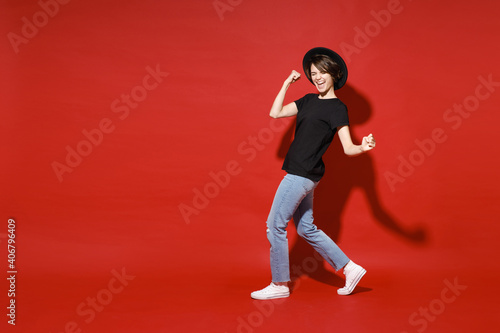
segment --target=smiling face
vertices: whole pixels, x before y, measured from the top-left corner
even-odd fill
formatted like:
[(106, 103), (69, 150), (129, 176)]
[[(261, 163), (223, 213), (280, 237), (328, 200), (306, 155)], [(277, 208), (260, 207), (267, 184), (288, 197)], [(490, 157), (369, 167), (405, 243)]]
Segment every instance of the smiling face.
[(331, 75), (325, 71), (320, 70), (313, 64), (311, 64), (310, 75), (312, 81), (316, 87), (320, 95), (324, 96), (330, 93), (333, 93), (334, 89), (334, 81)]
[(339, 81), (343, 76), (340, 65), (327, 55), (318, 54), (311, 57), (307, 64), (304, 65), (304, 70), (307, 77), (316, 87), (320, 94), (320, 98), (336, 98), (335, 93), (335, 82)]

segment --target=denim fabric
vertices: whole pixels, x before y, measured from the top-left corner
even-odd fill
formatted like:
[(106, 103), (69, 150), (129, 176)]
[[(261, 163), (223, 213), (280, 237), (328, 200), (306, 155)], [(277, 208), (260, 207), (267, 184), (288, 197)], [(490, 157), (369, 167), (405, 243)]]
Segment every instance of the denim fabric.
[(290, 276), (287, 231), (286, 230), (289, 221), (293, 218), (299, 235), (305, 239), (334, 269), (339, 270), (349, 262), (349, 258), (345, 255), (332, 239), (314, 225), (313, 212), (313, 198), (314, 190), (319, 183), (303, 177), (287, 174), (278, 187), (267, 222), (267, 237), (271, 245), (270, 258), (272, 277), (272, 282), (285, 282), (290, 281)]

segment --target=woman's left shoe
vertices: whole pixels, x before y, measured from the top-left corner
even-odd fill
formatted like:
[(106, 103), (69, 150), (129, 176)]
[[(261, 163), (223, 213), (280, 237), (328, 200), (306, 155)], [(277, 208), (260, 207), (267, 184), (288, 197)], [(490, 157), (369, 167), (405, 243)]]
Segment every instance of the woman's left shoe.
[(362, 267), (356, 264), (351, 260), (344, 268), (344, 273), (346, 277), (346, 285), (342, 288), (338, 289), (337, 292), (340, 295), (347, 295), (351, 294), (354, 289), (359, 282), (362, 277), (366, 274), (366, 270)]

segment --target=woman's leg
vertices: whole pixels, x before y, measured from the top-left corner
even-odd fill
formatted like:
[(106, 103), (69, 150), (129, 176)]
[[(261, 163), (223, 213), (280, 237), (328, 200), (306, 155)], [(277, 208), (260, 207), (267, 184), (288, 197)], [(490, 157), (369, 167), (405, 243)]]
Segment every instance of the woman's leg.
[(287, 174), (278, 187), (267, 221), (267, 236), (271, 246), (270, 253), (270, 260), (272, 276), (272, 283), (265, 288), (251, 293), (252, 298), (260, 300), (287, 297), (290, 295), (289, 289), (287, 283), (290, 279), (288, 244), (287, 233), (286, 228), (295, 211), (308, 192), (312, 191), (316, 183), (302, 177)]
[(313, 212), (313, 205), (314, 189), (304, 198), (298, 207), (293, 216), (297, 231), (298, 234), (305, 239), (308, 243), (312, 245), (315, 250), (337, 271), (344, 267), (349, 261), (349, 259), (331, 238), (325, 234), (322, 230), (318, 229), (314, 223)]
[(309, 192), (313, 190), (317, 183), (303, 177), (287, 174), (282, 181), (276, 193), (267, 222), (267, 237), (271, 245), (270, 256), (270, 260), (272, 276), (272, 281), (276, 283), (290, 281), (288, 243), (286, 227), (300, 203), (306, 197)]
[[(298, 232), (304, 238), (337, 270), (343, 267), (348, 263), (354, 265), (333, 241), (313, 224), (312, 208), (313, 192), (318, 183), (303, 177), (287, 174), (280, 184), (276, 193), (267, 222), (267, 236), (271, 246), (270, 257), (272, 276), (272, 283), (266, 288), (251, 293), (251, 297), (255, 299), (269, 299), (289, 296), (289, 288), (281, 283), (290, 281), (290, 276), (287, 233), (286, 228), (290, 219), (294, 217)], [(345, 295), (350, 294), (365, 271), (360, 275), (352, 269), (352, 273), (346, 276), (346, 287), (339, 289), (339, 294)], [(356, 278), (351, 277), (356, 273)]]
[(321, 254), (324, 259), (334, 268), (338, 271), (343, 267), (346, 278), (346, 283), (344, 287), (337, 290), (338, 295), (347, 295), (351, 294), (361, 278), (365, 275), (366, 271), (364, 268), (356, 264), (349, 259), (335, 243), (332, 239), (314, 225), (313, 210), (313, 199), (314, 191), (311, 191), (302, 201), (298, 207), (294, 215), (294, 221), (299, 235), (305, 239), (308, 243), (312, 245), (317, 252)]

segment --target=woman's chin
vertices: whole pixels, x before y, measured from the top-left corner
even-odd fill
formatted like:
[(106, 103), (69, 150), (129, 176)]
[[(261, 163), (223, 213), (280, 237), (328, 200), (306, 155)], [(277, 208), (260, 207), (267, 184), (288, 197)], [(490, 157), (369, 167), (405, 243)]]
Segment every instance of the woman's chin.
[(331, 87), (325, 87), (327, 86), (320, 87), (316, 86), (318, 93), (323, 96), (328, 94), (330, 91), (331, 89), (333, 92), (333, 87), (329, 86)]

